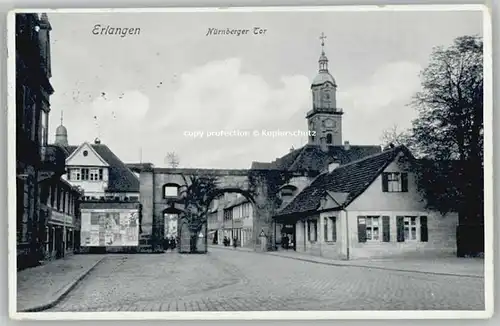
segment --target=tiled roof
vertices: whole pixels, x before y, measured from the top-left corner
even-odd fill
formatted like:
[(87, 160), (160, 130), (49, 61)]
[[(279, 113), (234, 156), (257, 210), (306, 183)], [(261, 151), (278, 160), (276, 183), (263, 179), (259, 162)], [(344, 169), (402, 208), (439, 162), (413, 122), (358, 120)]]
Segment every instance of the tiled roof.
[(326, 172), (321, 174), (307, 187), (301, 192), (286, 206), (277, 214), (281, 216), (315, 211), (319, 207), (321, 199), (325, 196), (326, 192), (342, 194), (348, 194), (335, 198), (345, 198), (345, 202), (341, 203), (345, 207), (368, 188), (368, 187), (395, 158), (397, 154), (403, 151), (411, 155), (406, 147), (400, 146), (382, 152), (338, 167), (330, 173)]
[[(138, 179), (130, 169), (104, 144), (90, 144), (97, 154), (109, 164), (109, 178), (107, 192), (139, 192), (140, 184)], [(72, 154), (79, 146), (66, 146), (62, 148), (68, 153), (68, 156)]]
[(351, 145), (347, 148), (344, 146), (328, 146), (326, 151), (322, 150), (319, 145), (306, 145), (301, 148), (297, 149), (270, 163), (253, 162), (252, 169), (269, 169), (284, 170), (296, 172), (303, 171), (323, 171), (332, 161), (338, 161), (342, 165), (358, 160), (371, 155), (376, 154), (381, 152), (381, 146), (363, 146)]

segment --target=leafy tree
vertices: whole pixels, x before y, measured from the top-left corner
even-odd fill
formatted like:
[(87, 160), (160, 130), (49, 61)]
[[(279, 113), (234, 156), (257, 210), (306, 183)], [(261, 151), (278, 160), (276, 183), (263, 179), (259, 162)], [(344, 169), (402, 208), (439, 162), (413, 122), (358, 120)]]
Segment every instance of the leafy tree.
[(181, 187), (179, 203), (183, 205), (183, 212), (180, 217), (181, 223), (187, 223), (191, 235), (190, 240), (190, 252), (193, 253), (197, 251), (197, 241), (198, 235), (207, 222), (210, 203), (217, 189), (218, 182), (216, 177), (212, 176), (200, 176), (192, 175), (187, 178), (183, 174), (183, 178), (185, 185)]
[[(453, 204), (454, 200), (449, 200), (451, 196), (456, 197), (462, 205), (458, 207), (462, 222), (468, 221), (481, 224), (483, 213), (483, 112), (483, 41), (479, 36), (463, 36), (455, 39), (449, 48), (439, 47), (435, 48), (431, 56), (429, 65), (421, 72), (422, 90), (415, 95), (412, 105), (417, 109), (418, 116), (414, 121), (411, 129), (412, 149), (416, 149), (425, 159), (431, 160), (421, 165), (421, 181), (426, 183), (425, 191), (428, 199), (439, 199), (434, 203), (439, 206), (439, 201)], [(453, 191), (446, 187), (442, 187), (443, 175), (447, 175), (447, 180), (456, 180)], [(448, 210), (452, 207), (441, 207), (441, 210)], [(440, 163), (430, 164), (431, 161)]]

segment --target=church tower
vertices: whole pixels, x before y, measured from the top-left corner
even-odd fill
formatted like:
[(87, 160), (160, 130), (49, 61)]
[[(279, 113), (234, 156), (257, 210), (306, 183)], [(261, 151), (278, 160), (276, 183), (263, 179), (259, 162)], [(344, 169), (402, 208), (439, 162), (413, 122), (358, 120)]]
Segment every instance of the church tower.
[(66, 127), (63, 124), (63, 112), (61, 112), (61, 124), (57, 127), (56, 131), (55, 144), (57, 145), (64, 146), (68, 146), (68, 136)]
[(309, 135), (308, 144), (313, 145), (318, 145), (337, 146), (342, 145), (342, 109), (337, 108), (336, 99), (336, 93), (337, 85), (335, 80), (328, 70), (328, 59), (325, 53), (324, 48), (326, 36), (322, 33), (320, 37), (322, 50), (319, 60), (319, 70), (317, 75), (314, 79), (311, 86), (313, 103), (313, 108), (307, 113), (306, 117), (308, 124)]

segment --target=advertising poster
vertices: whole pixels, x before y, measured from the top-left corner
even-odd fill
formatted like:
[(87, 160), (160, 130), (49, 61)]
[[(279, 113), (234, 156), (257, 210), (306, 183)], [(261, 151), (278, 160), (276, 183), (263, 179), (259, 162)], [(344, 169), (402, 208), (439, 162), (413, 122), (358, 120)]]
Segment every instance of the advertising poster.
[(81, 245), (84, 246), (138, 246), (138, 241), (139, 227), (137, 210), (128, 210), (119, 212), (92, 212), (82, 213), (81, 236)]

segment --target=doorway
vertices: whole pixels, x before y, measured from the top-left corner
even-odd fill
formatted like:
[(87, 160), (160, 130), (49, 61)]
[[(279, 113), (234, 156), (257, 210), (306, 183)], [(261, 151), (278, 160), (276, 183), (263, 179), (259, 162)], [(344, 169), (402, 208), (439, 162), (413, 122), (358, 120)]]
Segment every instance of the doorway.
[(284, 238), (286, 241), (287, 239), (287, 243), (283, 243), (284, 250), (285, 249), (292, 249), (296, 252), (296, 225), (295, 223), (293, 224), (284, 224), (281, 230), (282, 236), (282, 242)]

